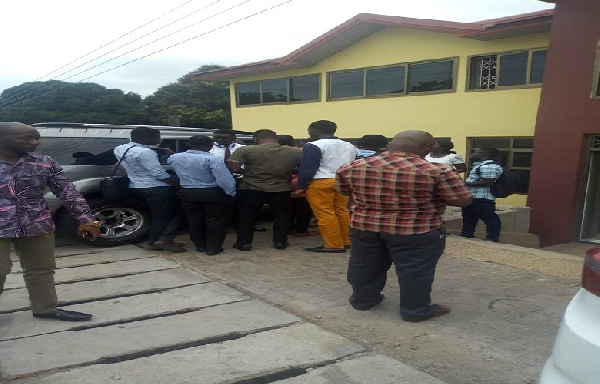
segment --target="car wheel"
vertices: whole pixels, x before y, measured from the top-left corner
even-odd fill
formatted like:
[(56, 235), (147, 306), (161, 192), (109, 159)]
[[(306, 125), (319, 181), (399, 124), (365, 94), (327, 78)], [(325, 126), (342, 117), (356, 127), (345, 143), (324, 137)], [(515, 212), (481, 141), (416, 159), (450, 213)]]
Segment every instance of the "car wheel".
[(102, 225), (100, 227), (101, 235), (97, 240), (93, 242), (77, 237), (75, 233), (77, 224), (68, 213), (63, 212), (57, 223), (62, 234), (78, 242), (100, 247), (111, 247), (140, 242), (146, 235), (150, 226), (150, 220), (149, 209), (142, 201), (134, 199), (127, 199), (121, 202), (111, 202), (101, 198), (88, 200), (88, 203), (96, 220), (101, 221)]

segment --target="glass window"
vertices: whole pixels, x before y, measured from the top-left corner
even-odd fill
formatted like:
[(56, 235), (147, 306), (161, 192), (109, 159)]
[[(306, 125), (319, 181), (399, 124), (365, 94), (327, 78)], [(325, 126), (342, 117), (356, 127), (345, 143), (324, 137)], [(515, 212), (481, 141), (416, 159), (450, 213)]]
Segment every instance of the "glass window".
[(355, 71), (332, 73), (330, 76), (330, 99), (356, 97), (360, 97), (364, 95), (363, 89), (364, 87), (364, 70), (358, 70), (360, 71)]
[(526, 84), (528, 56), (528, 52), (519, 52), (521, 53), (505, 54), (500, 56), (500, 63), (499, 86), (513, 86)]
[(116, 163), (116, 159), (112, 151), (116, 146), (123, 144), (128, 143), (130, 139), (122, 138), (72, 138), (42, 137), (40, 141), (41, 144), (37, 147), (36, 152), (50, 156), (56, 160), (60, 165), (80, 164), (87, 165), (111, 165)]
[(497, 56), (492, 56), (472, 57), (470, 65), (470, 80), (469, 89), (491, 89), (495, 88), (496, 82), (496, 66)]
[(515, 138), (513, 144), (514, 148), (523, 148), (532, 149), (533, 147), (533, 138)]
[(472, 140), (472, 148), (510, 148), (510, 138), (478, 138)]
[(531, 167), (532, 155), (534, 154), (531, 152), (514, 152), (513, 154), (512, 167)]
[(237, 85), (238, 99), (239, 105), (251, 105), (260, 104), (260, 82), (252, 82), (248, 83), (241, 83)]
[(366, 95), (378, 95), (400, 93), (406, 92), (404, 88), (406, 68), (405, 66), (397, 66), (395, 67), (391, 67), (371, 69), (367, 70), (367, 88)]
[(410, 64), (409, 85), (410, 92), (422, 92), (453, 89), (453, 61), (449, 60), (447, 61), (433, 62), (418, 64)]
[(291, 101), (312, 101), (320, 99), (320, 79), (319, 75), (311, 75), (313, 76), (296, 77), (290, 79), (291, 95)]
[(527, 194), (528, 192), (529, 185), (530, 181), (530, 170), (514, 169), (511, 170), (520, 176), (520, 182), (518, 188), (516, 189), (516, 193), (521, 194)]
[(287, 79), (278, 79), (274, 80), (268, 80), (262, 81), (262, 103), (284, 103), (288, 101), (288, 88)]
[(534, 84), (537, 83), (542, 83), (545, 67), (547, 53), (546, 49), (542, 51), (535, 51), (532, 53), (532, 57), (530, 77), (530, 83)]

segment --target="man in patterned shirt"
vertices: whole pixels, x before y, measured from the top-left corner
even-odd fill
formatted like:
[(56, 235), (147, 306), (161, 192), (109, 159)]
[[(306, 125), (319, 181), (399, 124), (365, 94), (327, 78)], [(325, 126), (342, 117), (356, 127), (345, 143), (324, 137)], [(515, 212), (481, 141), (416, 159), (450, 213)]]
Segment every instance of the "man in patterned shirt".
[(90, 314), (64, 310), (56, 308), (58, 302), (54, 282), (55, 259), (54, 254), (54, 224), (44, 194), (46, 186), (60, 199), (63, 205), (80, 223), (77, 232), (79, 236), (86, 236), (91, 240), (96, 240), (100, 233), (99, 222), (95, 222), (88, 205), (72, 183), (67, 178), (58, 164), (48, 156), (32, 153), (40, 143), (40, 136), (37, 130), (25, 124), (0, 122), (0, 295), (12, 266), (10, 255), (11, 244), (14, 246), (23, 269), (23, 277), (25, 281), (34, 317), (56, 319), (66, 321), (85, 321), (91, 318)]
[(450, 313), (447, 306), (431, 303), (430, 295), (437, 263), (444, 250), (446, 233), (442, 218), (446, 205), (463, 207), (471, 204), (472, 198), (459, 175), (448, 166), (429, 163), (424, 158), (434, 144), (433, 136), (423, 131), (404, 131), (397, 134), (389, 145), (389, 152), (363, 159), (356, 160), (339, 168), (336, 177), (336, 187), (341, 193), (352, 196), (351, 244), (347, 278), (353, 289), (349, 302), (355, 310), (367, 310), (383, 301), (382, 291), (386, 283), (387, 271), (394, 262), (400, 288), (400, 313), (404, 321), (417, 322)]

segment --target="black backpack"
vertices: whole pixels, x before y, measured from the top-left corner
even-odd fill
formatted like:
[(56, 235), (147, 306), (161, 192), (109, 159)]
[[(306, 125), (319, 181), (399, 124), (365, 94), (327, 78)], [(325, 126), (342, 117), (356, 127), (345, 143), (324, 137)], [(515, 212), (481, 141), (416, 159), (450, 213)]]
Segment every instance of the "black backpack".
[[(491, 194), (497, 198), (504, 198), (509, 196), (513, 194), (518, 190), (521, 185), (521, 181), (520, 176), (509, 168), (494, 162), (493, 164), (500, 165), (502, 168), (502, 174), (498, 177), (494, 183), (490, 188)], [(481, 177), (480, 165), (476, 169), (476, 175)]]

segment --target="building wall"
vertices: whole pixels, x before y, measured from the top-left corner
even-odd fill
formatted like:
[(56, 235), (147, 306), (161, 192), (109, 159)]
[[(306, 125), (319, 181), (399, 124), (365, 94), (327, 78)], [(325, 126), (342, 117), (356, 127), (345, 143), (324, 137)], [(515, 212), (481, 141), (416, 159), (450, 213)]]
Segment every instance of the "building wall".
[[(487, 91), (467, 91), (468, 56), (532, 48), (542, 48), (547, 46), (548, 34), (544, 33), (487, 41), (461, 38), (454, 35), (395, 27), (386, 27), (381, 31), (332, 56), (313, 67), (258, 76), (233, 79), (231, 83), (231, 98), (235, 101), (235, 83), (249, 81), (321, 73), (321, 101), (286, 105), (236, 106), (232, 103), (233, 126), (237, 129), (249, 131), (265, 128), (292, 135), (298, 138), (307, 137), (306, 129), (310, 122), (321, 119), (333, 120), (338, 124), (339, 137), (355, 138), (367, 134), (381, 134), (391, 137), (400, 131), (408, 129), (426, 130), (436, 137), (451, 137), (459, 154), (466, 154), (468, 137), (517, 136), (533, 136), (540, 91), (539, 86)], [(454, 57), (458, 57), (458, 74), (454, 93), (411, 95), (344, 100), (327, 101), (327, 72), (341, 70)], [(517, 195), (509, 198), (504, 204), (525, 205), (525, 196)]]
[(539, 235), (542, 246), (572, 241), (576, 239), (579, 223), (587, 152), (586, 135), (600, 134), (600, 99), (590, 99), (593, 81), (596, 47), (600, 38), (600, 2), (596, 0), (571, 0), (557, 2), (550, 39), (550, 44), (535, 136), (533, 167), (528, 204), (532, 207), (530, 231)]

